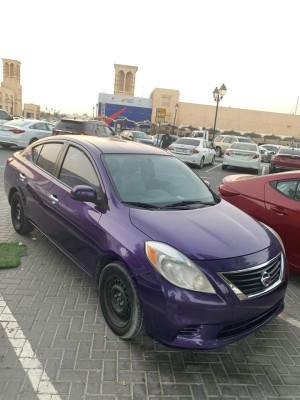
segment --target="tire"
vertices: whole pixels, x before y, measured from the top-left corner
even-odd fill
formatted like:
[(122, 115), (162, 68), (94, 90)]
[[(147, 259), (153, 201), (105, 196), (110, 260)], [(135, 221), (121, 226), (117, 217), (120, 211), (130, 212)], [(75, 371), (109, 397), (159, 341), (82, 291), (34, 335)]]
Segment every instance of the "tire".
[(100, 306), (104, 317), (109, 327), (115, 334), (124, 339), (130, 339), (135, 337), (143, 331), (143, 315), (140, 301), (137, 290), (133, 281), (123, 264), (119, 262), (113, 262), (104, 267), (99, 280), (99, 294)]
[(216, 150), (216, 155), (217, 157), (221, 157), (222, 155), (222, 151), (220, 147), (216, 147), (215, 152)]
[(227, 165), (222, 164), (222, 170), (227, 170)]
[(29, 145), (33, 143), (39, 139), (37, 138), (32, 138), (31, 140), (30, 138)]
[(29, 233), (33, 230), (33, 226), (30, 222), (25, 215), (24, 210), (23, 204), (20, 197), (18, 193), (16, 192), (13, 196), (11, 202), (11, 218), (13, 226), (16, 232), (20, 234), (25, 235)]
[(1, 145), (4, 149), (8, 149), (12, 146), (9, 144), (1, 144)]
[(213, 156), (212, 160), (210, 164), (210, 165), (214, 165), (215, 163), (215, 156)]
[(205, 162), (204, 157), (202, 157), (198, 166), (199, 169), (202, 169), (204, 165), (204, 160)]

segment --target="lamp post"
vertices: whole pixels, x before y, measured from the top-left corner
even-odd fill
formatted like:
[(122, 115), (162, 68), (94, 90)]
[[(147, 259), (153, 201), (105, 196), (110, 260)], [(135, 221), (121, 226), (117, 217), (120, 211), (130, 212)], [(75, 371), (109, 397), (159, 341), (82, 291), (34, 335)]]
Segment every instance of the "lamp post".
[(173, 125), (173, 132), (174, 134), (175, 127), (176, 119), (178, 108), (179, 107), (178, 103), (176, 103), (175, 108), (174, 122)]
[(213, 133), (213, 139), (214, 141), (216, 123), (218, 110), (218, 106), (220, 101), (224, 96), (226, 93), (227, 89), (225, 85), (223, 84), (218, 90), (217, 86), (213, 92), (213, 95), (214, 99), (216, 102), (216, 108), (214, 124)]
[(94, 115), (95, 107), (93, 107), (93, 118), (94, 120)]

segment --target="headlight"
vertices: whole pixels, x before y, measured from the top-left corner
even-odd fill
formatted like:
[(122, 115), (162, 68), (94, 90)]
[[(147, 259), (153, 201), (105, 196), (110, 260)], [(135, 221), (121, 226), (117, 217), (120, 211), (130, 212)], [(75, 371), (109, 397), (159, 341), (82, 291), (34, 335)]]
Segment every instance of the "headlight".
[(262, 225), (266, 228), (272, 232), (272, 233), (277, 239), (281, 245), (283, 249), (284, 253), (285, 254), (286, 254), (284, 245), (281, 238), (277, 232), (269, 226), (261, 222)]
[(175, 286), (190, 290), (201, 292), (214, 294), (216, 293), (213, 287), (205, 275), (199, 269), (196, 265), (183, 254), (174, 248), (166, 244), (159, 242), (149, 241), (145, 243), (145, 252), (150, 262), (155, 268), (164, 278)]

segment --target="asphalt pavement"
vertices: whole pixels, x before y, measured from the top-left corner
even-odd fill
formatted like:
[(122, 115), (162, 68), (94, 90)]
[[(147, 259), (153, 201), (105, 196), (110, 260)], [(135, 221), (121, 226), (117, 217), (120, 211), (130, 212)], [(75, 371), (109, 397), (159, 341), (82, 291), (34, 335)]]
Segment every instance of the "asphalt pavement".
[[(182, 400), (300, 400), (300, 275), (291, 272), (286, 298), (284, 313), (253, 334), (229, 346), (214, 351), (196, 351), (172, 349), (161, 345), (145, 335), (129, 341), (120, 340), (107, 328), (98, 303), (98, 291), (96, 285), (74, 264), (65, 257), (56, 247), (35, 229), (27, 238), (16, 234), (10, 222), (10, 209), (3, 188), (3, 176), (5, 161), (11, 152), (0, 149), (0, 241), (19, 241), (28, 244), (28, 253), (18, 268), (0, 270), (0, 400), (159, 400), (165, 399)], [(214, 172), (211, 167), (204, 167), (200, 174), (211, 176)]]

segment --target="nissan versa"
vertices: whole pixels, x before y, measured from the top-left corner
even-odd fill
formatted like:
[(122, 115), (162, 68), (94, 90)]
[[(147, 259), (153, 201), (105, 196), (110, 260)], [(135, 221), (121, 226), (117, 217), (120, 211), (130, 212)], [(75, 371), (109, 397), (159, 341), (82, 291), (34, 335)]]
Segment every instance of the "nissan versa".
[(215, 348), (229, 344), (260, 328), (283, 310), (288, 267), (283, 246), (279, 236), (271, 229), (220, 198), (183, 162), (162, 149), (116, 138), (72, 136), (54, 136), (37, 141), (8, 159), (5, 170), (5, 189), (11, 208), (12, 225), (19, 234), (28, 234), (35, 226), (91, 277), (98, 282), (100, 306), (107, 323), (114, 333), (124, 339), (131, 339), (145, 330), (153, 339), (170, 346), (197, 349)]

